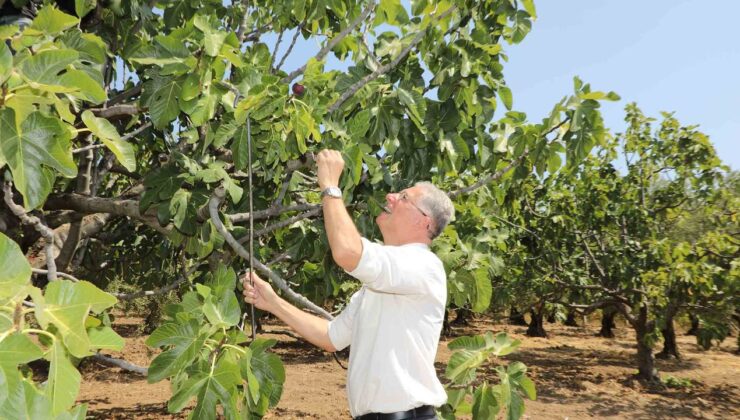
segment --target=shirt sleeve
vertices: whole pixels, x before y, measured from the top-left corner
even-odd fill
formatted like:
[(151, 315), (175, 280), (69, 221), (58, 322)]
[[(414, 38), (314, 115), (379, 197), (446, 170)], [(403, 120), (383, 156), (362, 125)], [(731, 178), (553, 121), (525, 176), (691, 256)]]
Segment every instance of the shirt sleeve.
[(373, 291), (397, 294), (423, 294), (429, 292), (428, 275), (428, 267), (423, 256), (409, 253), (402, 250), (398, 247), (386, 246), (372, 242), (362, 237), (363, 248), (360, 260), (356, 268), (348, 274), (356, 278)]
[(348, 304), (342, 312), (328, 324), (328, 334), (333, 346), (338, 350), (342, 350), (351, 344), (352, 331), (355, 315), (360, 305), (364, 288), (352, 295)]

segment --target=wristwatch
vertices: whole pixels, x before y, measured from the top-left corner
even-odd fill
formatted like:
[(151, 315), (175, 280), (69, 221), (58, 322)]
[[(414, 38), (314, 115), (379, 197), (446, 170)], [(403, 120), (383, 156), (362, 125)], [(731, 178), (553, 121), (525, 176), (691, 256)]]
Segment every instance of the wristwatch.
[(321, 193), (321, 197), (322, 199), (327, 196), (332, 198), (336, 198), (341, 199), (342, 197), (342, 192), (340, 188), (333, 186), (332, 187), (328, 187), (324, 189)]

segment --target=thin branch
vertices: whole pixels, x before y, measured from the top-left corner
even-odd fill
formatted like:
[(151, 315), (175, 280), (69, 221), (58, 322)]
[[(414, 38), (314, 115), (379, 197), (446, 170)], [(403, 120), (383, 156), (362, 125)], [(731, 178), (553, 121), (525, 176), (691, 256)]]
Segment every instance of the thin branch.
[[(455, 198), (460, 195), (470, 193), (472, 191), (498, 179), (507, 173), (527, 157), (530, 151), (526, 148), (521, 155), (515, 159), (506, 167), (501, 170), (478, 181), (470, 186), (448, 193), (451, 198)], [(568, 117), (542, 135), (543, 138), (555, 131), (568, 122), (571, 119)]]
[(144, 131), (146, 129), (152, 126), (152, 122), (148, 121), (133, 131), (122, 136), (121, 139), (122, 140), (126, 141), (130, 139)]
[[(270, 58), (270, 62), (269, 65), (270, 69), (272, 67), (272, 63), (274, 63), (275, 59), (277, 56), (280, 44), (281, 44), (285, 29), (282, 29), (278, 35), (275, 45), (273, 53)], [(272, 73), (276, 72), (273, 69)]]
[(481, 179), (475, 183), (467, 187), (456, 190), (449, 193), (450, 198), (455, 198), (460, 195), (469, 193), (479, 188), (500, 178), (507, 173), (521, 162), (529, 154), (529, 150), (525, 150), (521, 155), (512, 161), (509, 165), (495, 173)]
[[(285, 207), (273, 206), (264, 210), (254, 211), (254, 220), (263, 220), (268, 218), (275, 217), (288, 212), (311, 210), (321, 206), (314, 204), (299, 204)], [(237, 223), (249, 221), (250, 217), (250, 213), (246, 212), (244, 213), (230, 214), (224, 215), (233, 223)]]
[[(64, 272), (56, 272), (56, 273), (58, 277), (62, 277), (70, 280), (74, 282), (79, 282), (80, 280), (72, 275)], [(48, 275), (48, 270), (36, 268), (32, 268), (32, 272), (38, 274), (44, 274)]]
[(329, 320), (334, 318), (328, 312), (313, 303), (305, 297), (295, 292), (288, 286), (287, 282), (269, 268), (263, 264), (256, 258), (250, 258), (249, 252), (241, 245), (236, 240), (226, 228), (219, 217), (218, 208), (225, 197), (225, 191), (223, 187), (219, 187), (214, 192), (209, 201), (209, 211), (213, 224), (226, 241), (239, 256), (248, 261), (252, 261), (256, 269), (264, 275), (268, 277), (270, 281), (286, 294), (289, 299), (300, 306), (318, 314), (324, 318)]
[(97, 353), (90, 357), (102, 363), (123, 369), (143, 376), (147, 376), (148, 372), (147, 368), (136, 365), (126, 361), (122, 359), (119, 359)]
[(101, 143), (96, 143), (98, 144), (93, 144), (86, 146), (74, 149), (72, 151), (73, 154), (76, 154), (100, 148), (105, 147), (105, 144)]
[[(375, 7), (376, 3), (371, 1), (361, 13), (360, 15), (335, 37), (330, 40), (314, 57), (316, 61), (320, 61), (340, 42), (362, 22)], [(305, 72), (308, 64), (307, 63), (292, 72), (287, 76), (282, 79), (282, 83), (289, 83), (297, 77)]]
[(54, 254), (54, 231), (47, 226), (36, 216), (29, 216), (23, 207), (16, 204), (13, 200), (13, 195), (11, 183), (6, 181), (3, 186), (5, 203), (8, 207), (22, 222), (33, 226), (45, 239), (46, 264), (48, 269), (47, 277), (50, 282), (57, 280), (57, 271)]
[(510, 226), (524, 231), (532, 235), (539, 240), (541, 240), (541, 238), (534, 232), (524, 227), (513, 223), (495, 214), (489, 214), (489, 215), (498, 220)]
[(128, 177), (136, 180), (140, 180), (143, 178), (140, 174), (133, 172), (130, 171), (121, 165), (115, 164), (114, 164), (110, 167), (109, 172), (116, 173), (127, 176)]
[(296, 27), (296, 31), (292, 39), (288, 49), (286, 51), (278, 64), (275, 68), (275, 72), (278, 72), (284, 63), (285, 61), (292, 51), (297, 41), (297, 39), (303, 28), (306, 23), (305, 20)]
[[(330, 114), (340, 108), (344, 102), (352, 96), (360, 89), (369, 83), (397, 66), (409, 53), (413, 49), (420, 43), (426, 33), (426, 30), (434, 24), (430, 24), (428, 27), (418, 31), (408, 46), (402, 50), (398, 56), (388, 64), (380, 67), (354, 84), (344, 91), (340, 97), (327, 109)], [(434, 23), (444, 18), (457, 9), (457, 6), (452, 6), (436, 18)]]
[[(152, 123), (151, 122), (147, 122), (133, 131), (122, 136), (120, 140), (126, 141), (139, 134), (147, 128), (151, 127)], [(94, 149), (101, 148), (107, 146), (103, 143), (98, 143), (79, 148), (73, 149), (72, 153), (75, 154)]]
[[(254, 232), (255, 237), (263, 236), (273, 231), (283, 227), (288, 226), (299, 221), (317, 216), (322, 211), (321, 207), (318, 207), (311, 210), (289, 218), (263, 228)], [(240, 239), (240, 243), (246, 239)]]
[(108, 107), (115, 105), (128, 99), (134, 96), (140, 95), (142, 91), (142, 84), (139, 84), (127, 90), (122, 92), (116, 96), (110, 99), (107, 103)]
[(608, 281), (609, 277), (606, 272), (603, 268), (600, 263), (596, 258), (584, 237), (581, 241), (583, 247), (587, 254), (594, 264), (598, 271), (599, 275), (604, 281)]

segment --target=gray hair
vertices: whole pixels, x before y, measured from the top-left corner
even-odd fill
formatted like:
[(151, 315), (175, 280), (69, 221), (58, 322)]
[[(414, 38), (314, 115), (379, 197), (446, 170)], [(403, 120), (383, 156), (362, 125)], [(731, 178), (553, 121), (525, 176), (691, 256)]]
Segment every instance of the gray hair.
[(453, 204), (448, 195), (430, 182), (419, 182), (414, 185), (420, 187), (423, 192), (419, 201), (420, 205), (427, 211), (433, 222), (430, 232), (432, 240), (440, 235), (453, 217), (455, 212)]

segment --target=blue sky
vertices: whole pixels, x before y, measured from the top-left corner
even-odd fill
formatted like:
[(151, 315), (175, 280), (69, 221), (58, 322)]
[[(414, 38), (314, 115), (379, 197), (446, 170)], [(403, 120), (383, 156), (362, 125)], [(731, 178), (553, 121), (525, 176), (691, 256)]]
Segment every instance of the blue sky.
[(538, 17), (530, 34), (521, 44), (507, 47), (510, 62), (505, 65), (505, 76), (514, 94), (514, 108), (526, 112), (533, 121), (546, 114), (556, 101), (572, 91), (572, 77), (577, 75), (597, 90), (613, 90), (623, 98), (615, 103), (606, 103), (603, 108), (606, 125), (614, 132), (623, 131), (625, 124), (623, 120), (625, 103), (635, 101), (649, 116), (660, 117), (660, 111), (674, 112), (683, 125), (700, 124), (700, 130), (709, 135), (723, 161), (736, 170), (740, 170), (740, 24), (736, 21), (740, 13), (740, 1), (656, 0), (641, 1), (629, 0), (536, 0)]
[[(636, 101), (647, 115), (660, 118), (660, 111), (674, 112), (683, 125), (698, 124), (714, 143), (722, 160), (736, 170), (740, 170), (740, 26), (736, 21), (740, 13), (740, 0), (720, 0), (711, 2), (695, 0), (535, 0), (538, 16), (531, 32), (520, 45), (504, 46), (509, 59), (504, 68), (505, 77), (513, 92), (515, 109), (526, 113), (531, 121), (540, 121), (559, 99), (572, 92), (572, 78), (577, 75), (598, 90), (613, 90), (623, 98), (619, 101), (605, 104), (603, 111), (607, 127), (616, 133), (624, 130), (623, 109), (628, 102)], [(305, 41), (299, 37), (299, 42), (281, 69), (291, 71), (302, 64), (319, 49), (314, 41)], [(327, 62), (327, 68), (347, 68), (332, 58)], [(293, 32), (284, 35), (281, 51), (289, 44)], [(265, 39), (272, 50), (276, 39), (273, 34)]]

